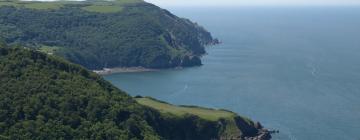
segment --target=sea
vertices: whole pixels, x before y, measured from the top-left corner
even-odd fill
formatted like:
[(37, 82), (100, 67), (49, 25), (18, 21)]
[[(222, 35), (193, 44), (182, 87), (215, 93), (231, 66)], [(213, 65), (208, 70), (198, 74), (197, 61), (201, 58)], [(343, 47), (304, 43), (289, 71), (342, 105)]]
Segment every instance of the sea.
[(259, 122), (265, 127), (272, 130), (279, 130), (279, 134), (273, 134), (273, 140), (360, 140), (360, 7), (354, 6), (305, 6), (301, 7), (291, 6), (253, 6), (249, 7), (243, 6), (237, 7), (166, 7), (173, 13), (178, 16), (190, 19), (207, 29), (215, 37), (223, 42), (219, 45), (207, 47), (207, 55), (203, 56), (203, 66), (190, 68), (165, 70), (149, 72), (129, 73), (121, 73), (104, 76), (104, 78), (131, 95), (150, 96), (177, 105), (193, 105), (230, 110)]

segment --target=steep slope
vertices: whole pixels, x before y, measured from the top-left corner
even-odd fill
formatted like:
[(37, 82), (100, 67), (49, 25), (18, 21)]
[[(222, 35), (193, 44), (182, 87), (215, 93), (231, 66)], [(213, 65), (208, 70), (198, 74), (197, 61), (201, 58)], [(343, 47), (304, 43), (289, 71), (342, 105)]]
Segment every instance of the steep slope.
[(259, 140), (266, 140), (271, 138), (270, 134), (267, 130), (263, 129), (260, 123), (255, 123), (249, 119), (241, 117), (234, 113), (229, 111), (223, 110), (218, 110), (194, 106), (177, 106), (161, 101), (148, 97), (136, 97), (136, 101), (141, 104), (148, 107), (158, 110), (162, 114), (160, 118), (164, 119), (162, 121), (158, 121), (162, 126), (159, 131), (161, 135), (166, 137), (172, 140), (183, 140), (187, 139), (202, 140), (217, 139), (230, 140), (250, 139)]
[(84, 66), (89, 69), (97, 69), (119, 67), (133, 67), (140, 66), (148, 68), (168, 68), (181, 66), (183, 67), (201, 65), (200, 57), (205, 53), (204, 46), (218, 42), (212, 38), (210, 33), (200, 26), (186, 19), (179, 18), (171, 13), (156, 6), (140, 0), (119, 0), (117, 1), (94, 1), (72, 2), (61, 1), (57, 2), (35, 2), (13, 1), (0, 1), (0, 36), (6, 39), (7, 43), (20, 44), (24, 46), (36, 48), (50, 54), (55, 54), (63, 57), (73, 62)]
[[(113, 86), (94, 73), (90, 72), (83, 68), (75, 64), (71, 64), (60, 58), (35, 51), (18, 47), (0, 47), (0, 139), (125, 139), (139, 139), (154, 140), (158, 139), (181, 140), (189, 140), (230, 138), (241, 139), (250, 138), (269, 139), (270, 135), (260, 124), (241, 117), (232, 112), (194, 107), (179, 107), (149, 98), (133, 98)], [(172, 112), (168, 109), (180, 109), (182, 113)], [(168, 106), (167, 110), (156, 107), (157, 105), (164, 106)]]
[(142, 117), (145, 110), (139, 105), (128, 95), (112, 86), (100, 77), (76, 65), (70, 64), (60, 59), (46, 56), (45, 54), (18, 48), (0, 48), (0, 129), (0, 137), (11, 139), (85, 139), (156, 139), (160, 138)]

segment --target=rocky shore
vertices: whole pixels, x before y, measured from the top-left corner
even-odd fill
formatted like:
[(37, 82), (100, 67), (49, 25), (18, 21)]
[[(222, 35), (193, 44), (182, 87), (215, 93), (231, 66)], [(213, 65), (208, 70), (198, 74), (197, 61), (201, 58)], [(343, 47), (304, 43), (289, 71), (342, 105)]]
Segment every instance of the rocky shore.
[(270, 140), (272, 138), (271, 135), (273, 132), (270, 131), (266, 129), (261, 129), (260, 131), (259, 129), (258, 135), (253, 137), (245, 137), (245, 140)]

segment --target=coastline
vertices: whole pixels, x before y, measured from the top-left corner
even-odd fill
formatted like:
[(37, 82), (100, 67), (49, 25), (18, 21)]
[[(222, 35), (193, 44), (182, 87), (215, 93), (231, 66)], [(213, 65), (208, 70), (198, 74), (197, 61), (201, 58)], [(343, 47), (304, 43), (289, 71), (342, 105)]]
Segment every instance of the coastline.
[[(130, 73), (147, 72), (151, 72), (163, 70), (167, 70), (165, 69), (155, 69), (147, 68), (139, 66), (140, 67), (122, 67), (108, 68), (104, 68), (101, 70), (91, 70), (97, 74), (102, 75), (109, 75), (119, 73)], [(222, 43), (219, 39), (213, 39), (213, 41), (212, 42), (205, 45), (203, 46), (206, 47), (215, 46)], [(186, 67), (177, 66), (179, 67), (169, 68), (166, 69), (172, 69), (176, 70), (177, 69), (182, 69)], [(204, 54), (199, 56), (200, 57), (204, 56), (209, 54), (205, 53)]]
[(158, 71), (158, 69), (152, 69), (141, 67), (119, 67), (115, 68), (105, 68), (102, 70), (91, 70), (97, 74), (102, 75), (108, 75), (118, 73), (130, 73), (145, 72)]
[(118, 67), (114, 68), (103, 68), (103, 70), (92, 70), (92, 72), (96, 72), (95, 73), (103, 76), (104, 75), (109, 75), (119, 73), (131, 73), (148, 72), (153, 72), (165, 70), (179, 70), (187, 68), (188, 67), (178, 67), (163, 69), (155, 69), (140, 67)]

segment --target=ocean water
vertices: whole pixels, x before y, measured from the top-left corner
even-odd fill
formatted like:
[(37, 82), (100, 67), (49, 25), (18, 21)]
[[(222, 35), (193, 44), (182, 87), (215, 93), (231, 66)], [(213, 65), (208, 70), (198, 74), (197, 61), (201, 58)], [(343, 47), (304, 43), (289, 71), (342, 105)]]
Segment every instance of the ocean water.
[(208, 54), (203, 57), (204, 66), (177, 70), (166, 70), (154, 72), (132, 73), (126, 73), (110, 75), (104, 77), (115, 85), (133, 95), (151, 96), (175, 104), (197, 105), (231, 110), (260, 122), (267, 128), (279, 130), (279, 134), (272, 135), (275, 140), (360, 140), (360, 7), (238, 7), (236, 8), (170, 8), (172, 12), (179, 16), (188, 18), (199, 23), (209, 30), (216, 37), (224, 42), (220, 45), (207, 48)]

